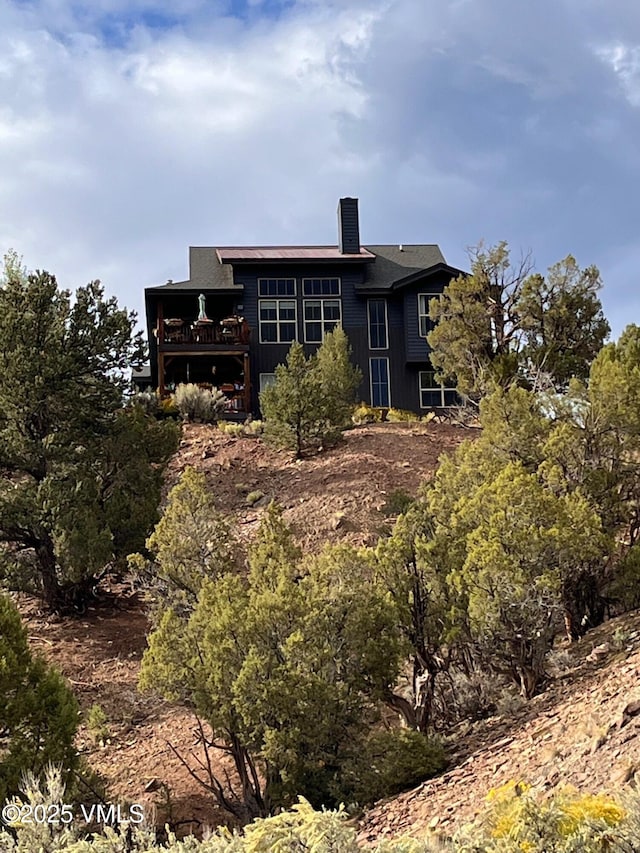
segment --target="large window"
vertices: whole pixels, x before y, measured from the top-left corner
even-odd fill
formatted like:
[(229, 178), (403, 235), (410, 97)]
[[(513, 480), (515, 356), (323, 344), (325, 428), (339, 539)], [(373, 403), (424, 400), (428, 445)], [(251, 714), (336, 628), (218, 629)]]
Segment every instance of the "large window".
[(458, 401), (457, 394), (454, 388), (446, 386), (437, 381), (435, 371), (431, 369), (419, 372), (419, 382), (420, 406), (425, 409), (452, 406), (457, 405)]
[(340, 296), (340, 278), (305, 278), (302, 280), (303, 286), (303, 296)]
[(314, 300), (306, 299), (304, 303), (304, 339), (306, 343), (322, 343), (325, 335), (335, 329), (341, 323), (341, 303), (339, 299), (322, 299)]
[(377, 407), (390, 407), (389, 369), (389, 358), (370, 358), (370, 365), (371, 405)]
[(421, 337), (426, 337), (430, 331), (434, 328), (434, 324), (429, 315), (429, 302), (434, 298), (440, 298), (441, 293), (422, 293), (418, 295), (418, 306), (419, 328), (419, 333)]
[(260, 343), (290, 343), (296, 339), (296, 300), (259, 300), (259, 315)]
[(387, 319), (387, 308), (385, 299), (369, 299), (368, 305), (369, 345), (370, 349), (388, 349)]
[(258, 280), (258, 288), (259, 296), (264, 297), (294, 297), (296, 294), (296, 281), (294, 278), (272, 279), (263, 278)]

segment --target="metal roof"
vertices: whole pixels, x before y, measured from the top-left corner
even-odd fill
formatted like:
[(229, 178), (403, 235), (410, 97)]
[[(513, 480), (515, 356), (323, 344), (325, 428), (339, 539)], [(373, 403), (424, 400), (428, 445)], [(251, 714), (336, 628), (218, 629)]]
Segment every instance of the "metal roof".
[(363, 283), (356, 285), (356, 291), (390, 290), (422, 275), (446, 268), (453, 276), (463, 272), (448, 266), (438, 246), (434, 244), (406, 244), (401, 247), (396, 244), (380, 244), (361, 247), (360, 254), (341, 254), (336, 246), (303, 247), (299, 246), (231, 247), (189, 247), (189, 264), (190, 278), (184, 281), (172, 282), (146, 289), (147, 295), (164, 294), (175, 292), (207, 292), (214, 291), (231, 293), (243, 291), (243, 285), (234, 283), (233, 268), (235, 264), (281, 262), (366, 262), (366, 270)]
[(262, 247), (222, 247), (215, 250), (222, 264), (237, 261), (289, 260), (337, 260), (341, 261), (350, 260), (374, 260), (374, 256), (369, 251), (361, 248), (359, 253), (342, 253), (337, 246), (266, 246)]

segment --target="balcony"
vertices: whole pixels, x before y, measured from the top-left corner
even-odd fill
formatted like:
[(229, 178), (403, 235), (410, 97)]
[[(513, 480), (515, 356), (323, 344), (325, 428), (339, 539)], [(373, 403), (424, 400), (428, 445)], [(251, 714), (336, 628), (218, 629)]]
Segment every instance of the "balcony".
[(177, 318), (170, 318), (159, 321), (158, 327), (154, 330), (160, 349), (166, 349), (181, 348), (186, 346), (199, 348), (218, 347), (249, 347), (250, 329), (244, 318), (235, 315), (219, 321), (209, 320), (200, 320), (190, 321)]

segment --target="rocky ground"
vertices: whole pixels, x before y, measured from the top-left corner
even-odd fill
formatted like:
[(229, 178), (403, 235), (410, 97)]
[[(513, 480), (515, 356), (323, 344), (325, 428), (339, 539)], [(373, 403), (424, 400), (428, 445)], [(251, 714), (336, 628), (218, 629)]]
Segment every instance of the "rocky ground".
[[(421, 483), (434, 472), (440, 454), (454, 448), (464, 438), (473, 437), (475, 431), (445, 424), (411, 425), (381, 424), (349, 430), (341, 447), (313, 458), (295, 462), (290, 455), (273, 451), (256, 438), (233, 438), (208, 425), (186, 425), (180, 448), (167, 470), (167, 492), (188, 464), (204, 472), (219, 507), (234, 517), (242, 538), (251, 539), (268, 502), (274, 498), (285, 507), (285, 515), (305, 549), (316, 550), (326, 541), (348, 541), (354, 544), (373, 544), (392, 522), (384, 507), (393, 492), (415, 495)], [(36, 601), (22, 596), (19, 603), (27, 621), (31, 644), (55, 663), (70, 681), (85, 713), (96, 703), (106, 712), (108, 735), (98, 738), (83, 725), (78, 743), (89, 764), (104, 777), (111, 798), (123, 797), (130, 803), (143, 803), (148, 813), (155, 808), (158, 822), (170, 821), (182, 831), (195, 831), (224, 819), (210, 804), (210, 799), (176, 756), (176, 752), (197, 769), (196, 756), (201, 757), (196, 721), (188, 712), (137, 692), (136, 685), (148, 627), (141, 592), (123, 584), (102, 590), (104, 599), (79, 619), (52, 619), (41, 614)], [(253, 492), (264, 495), (251, 507), (247, 499)]]
[[(578, 643), (555, 654), (554, 678), (547, 691), (527, 704), (481, 722), (459, 726), (448, 738), (450, 763), (445, 774), (373, 809), (361, 820), (360, 837), (368, 841), (401, 833), (420, 834), (430, 830), (448, 835), (478, 812), (488, 790), (512, 779), (524, 779), (544, 790), (568, 783), (588, 792), (634, 784), (640, 767), (640, 614), (629, 614), (595, 630)], [(105, 777), (110, 799), (124, 798), (130, 803), (142, 802), (161, 824), (168, 820), (181, 831), (197, 831), (222, 819), (175, 753), (194, 766), (200, 750), (196, 721), (185, 711), (138, 692), (136, 686), (147, 626), (141, 593), (125, 584), (103, 589), (104, 599), (79, 619), (54, 620), (40, 614), (36, 600), (19, 598), (32, 644), (58, 665), (70, 681), (85, 712), (96, 703), (105, 710), (107, 732), (97, 733), (83, 724), (78, 743), (89, 764)], [(381, 424), (351, 430), (340, 448), (300, 463), (267, 448), (257, 439), (228, 437), (209, 426), (187, 426), (179, 452), (168, 469), (167, 488), (174, 484), (187, 464), (203, 470), (220, 507), (233, 515), (245, 538), (251, 538), (268, 501), (275, 497), (286, 509), (285, 515), (306, 548), (314, 551), (326, 541), (346, 540), (355, 544), (373, 544), (390, 525), (387, 504), (395, 492), (414, 494), (434, 470), (441, 453), (452, 449), (475, 431), (445, 424), (407, 425)], [(248, 496), (264, 493), (253, 506), (249, 505)]]

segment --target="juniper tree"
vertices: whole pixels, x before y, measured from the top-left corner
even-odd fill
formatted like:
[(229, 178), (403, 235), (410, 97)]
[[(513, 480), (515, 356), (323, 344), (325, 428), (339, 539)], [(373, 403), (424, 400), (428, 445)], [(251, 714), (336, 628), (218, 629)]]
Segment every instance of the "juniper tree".
[(63, 610), (73, 602), (81, 606), (103, 568), (141, 544), (155, 518), (160, 495), (161, 467), (177, 445), (176, 427), (144, 416), (140, 410), (123, 411), (123, 393), (128, 383), (123, 371), (144, 356), (142, 333), (134, 333), (135, 316), (119, 308), (115, 298), (106, 298), (98, 281), (71, 293), (58, 287), (55, 277), (46, 272), (24, 273), (11, 257), (7, 262), (0, 288), (0, 353), (3, 365), (0, 381), (0, 542), (7, 543), (13, 562), (12, 576), (18, 568), (35, 580), (49, 608)]
[(270, 507), (250, 554), (250, 570), (247, 578), (232, 572), (203, 582), (194, 611), (187, 620), (169, 608), (150, 637), (141, 672), (141, 686), (160, 690), (166, 697), (183, 702), (212, 727), (212, 744), (229, 754), (235, 765), (237, 784), (235, 791), (211, 773), (197, 774), (219, 803), (245, 821), (292, 802), (301, 793), (317, 805), (334, 803), (341, 798), (341, 771), (359, 738), (364, 735), (375, 712), (375, 704), (396, 680), (401, 651), (392, 609), (379, 587), (364, 581), (368, 569), (355, 554), (333, 551), (301, 565), (298, 550), (276, 507)]
[(430, 315), (435, 324), (428, 336), (432, 365), (447, 379), (456, 379), (458, 389), (468, 400), (477, 401), (496, 387), (506, 388), (515, 383), (566, 390), (571, 377), (586, 378), (591, 364), (610, 332), (597, 295), (602, 283), (596, 267), (580, 269), (572, 255), (550, 267), (546, 277), (532, 272), (532, 264), (528, 256), (513, 264), (508, 247), (504, 241), (488, 249), (482, 244), (470, 250), (472, 274), (454, 279), (445, 289), (441, 298), (430, 300)]
[(150, 561), (140, 554), (131, 554), (128, 565), (142, 574), (156, 614), (170, 606), (177, 612), (186, 613), (193, 610), (205, 578), (213, 579), (234, 569), (238, 562), (239, 545), (233, 533), (230, 521), (217, 507), (204, 475), (193, 468), (187, 467), (174, 487), (170, 490), (163, 514), (146, 542), (146, 548), (151, 557)]
[(49, 763), (61, 764), (66, 779), (78, 761), (73, 742), (78, 723), (78, 709), (73, 695), (58, 672), (30, 652), (25, 631), (16, 608), (6, 595), (0, 595), (0, 805), (9, 796), (18, 793), (21, 776), (28, 771), (40, 776)]

